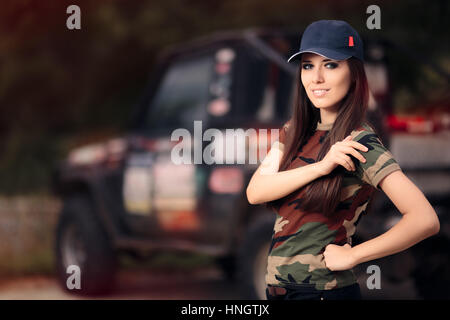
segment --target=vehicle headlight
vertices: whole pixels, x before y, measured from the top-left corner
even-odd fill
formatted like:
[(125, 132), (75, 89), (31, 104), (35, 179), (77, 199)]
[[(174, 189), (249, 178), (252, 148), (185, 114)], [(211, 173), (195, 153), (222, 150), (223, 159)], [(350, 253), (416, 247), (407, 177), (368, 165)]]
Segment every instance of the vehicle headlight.
[(96, 144), (94, 145), (89, 145), (84, 147), (78, 148), (70, 152), (68, 158), (68, 162), (72, 165), (88, 165), (98, 163), (103, 161), (106, 159), (107, 153), (106, 147), (102, 144)]

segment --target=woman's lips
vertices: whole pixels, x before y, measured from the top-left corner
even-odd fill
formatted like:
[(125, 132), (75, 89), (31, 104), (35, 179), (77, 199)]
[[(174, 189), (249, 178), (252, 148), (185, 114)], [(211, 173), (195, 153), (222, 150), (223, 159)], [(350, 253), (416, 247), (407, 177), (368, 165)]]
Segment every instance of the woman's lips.
[(320, 98), (325, 96), (326, 94), (330, 89), (316, 89), (312, 90), (313, 95), (317, 98)]

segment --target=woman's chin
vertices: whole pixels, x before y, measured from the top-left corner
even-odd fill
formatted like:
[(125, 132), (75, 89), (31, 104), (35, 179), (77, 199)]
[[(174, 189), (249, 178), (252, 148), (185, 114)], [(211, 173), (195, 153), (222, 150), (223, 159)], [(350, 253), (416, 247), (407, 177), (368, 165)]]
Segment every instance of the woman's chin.
[(328, 111), (337, 111), (338, 107), (338, 104), (334, 103), (327, 102), (323, 101), (316, 101), (312, 102), (313, 106), (319, 109), (327, 110)]

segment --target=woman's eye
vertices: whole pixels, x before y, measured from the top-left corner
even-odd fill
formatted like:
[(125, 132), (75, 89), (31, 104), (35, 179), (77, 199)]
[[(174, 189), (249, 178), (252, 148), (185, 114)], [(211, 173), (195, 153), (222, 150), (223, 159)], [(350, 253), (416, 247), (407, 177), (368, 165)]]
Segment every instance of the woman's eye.
[(302, 67), (303, 69), (308, 70), (312, 68), (312, 64), (303, 64)]
[(339, 66), (337, 65), (339, 64), (332, 62), (328, 63), (325, 65), (328, 69), (333, 69)]

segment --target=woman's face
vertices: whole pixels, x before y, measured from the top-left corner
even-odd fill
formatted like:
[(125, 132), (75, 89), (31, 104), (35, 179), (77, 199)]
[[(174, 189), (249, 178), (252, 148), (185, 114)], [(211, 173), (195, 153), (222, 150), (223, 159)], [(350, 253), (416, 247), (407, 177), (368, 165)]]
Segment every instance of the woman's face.
[(320, 109), (328, 109), (326, 110), (337, 112), (339, 106), (339, 102), (345, 97), (350, 87), (351, 82), (350, 69), (346, 60), (332, 60), (313, 53), (303, 53), (301, 63), (301, 80), (308, 97), (314, 106)]

